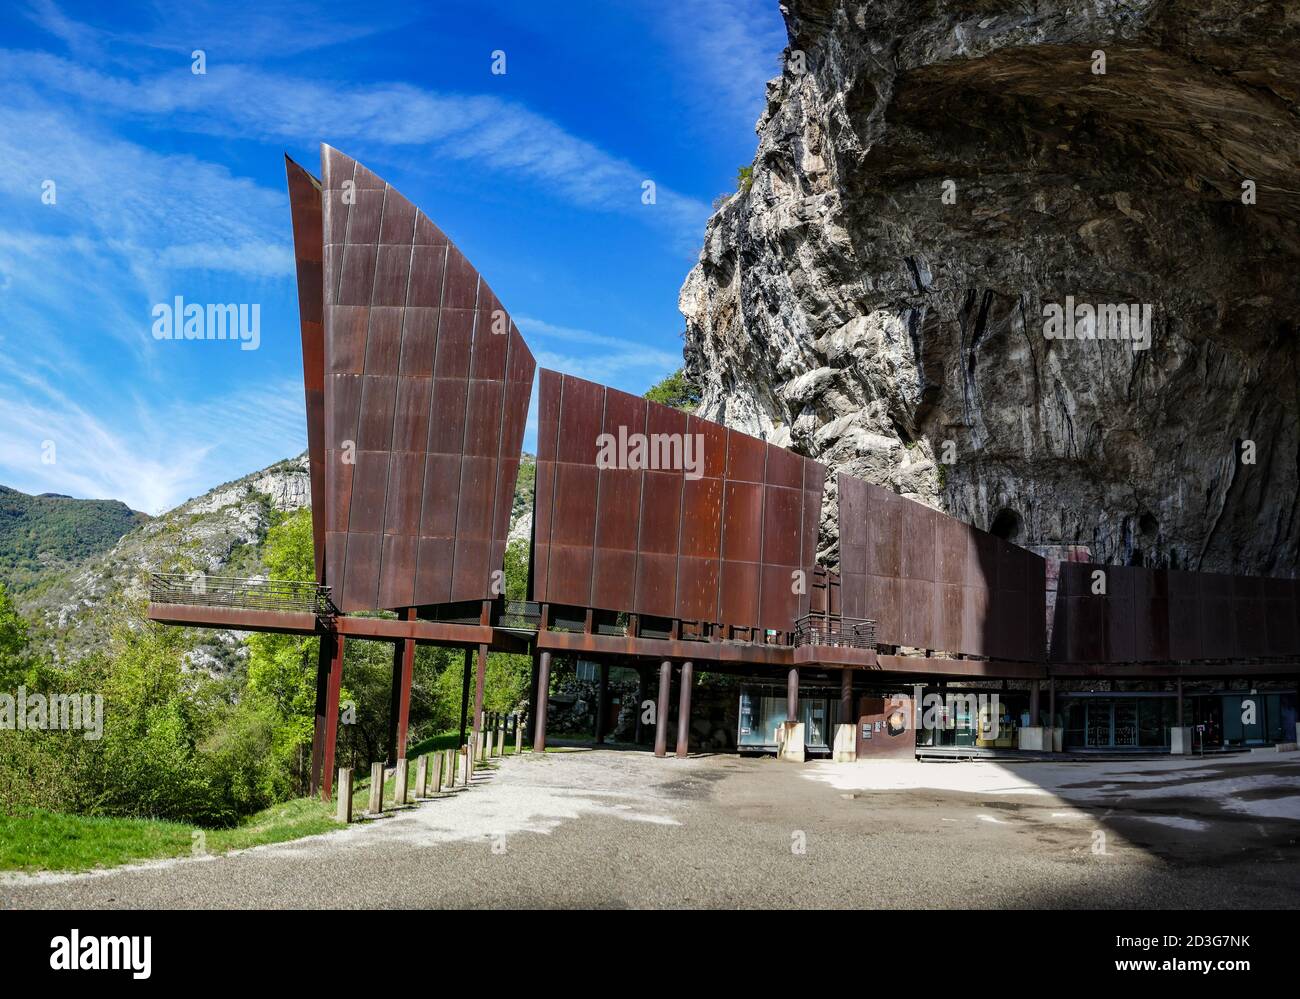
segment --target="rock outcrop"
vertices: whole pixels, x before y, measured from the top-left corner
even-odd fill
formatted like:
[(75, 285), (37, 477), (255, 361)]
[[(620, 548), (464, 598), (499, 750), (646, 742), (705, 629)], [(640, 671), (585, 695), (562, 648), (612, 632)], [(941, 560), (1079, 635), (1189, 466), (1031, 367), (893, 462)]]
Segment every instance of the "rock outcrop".
[[(806, 453), (1025, 544), (1083, 544), (1101, 561), (1287, 575), (1296, 568), (1300, 446), (1297, 317), (1300, 300), (1300, 10), (1289, 4), (1170, 0), (1072, 2), (786, 0), (789, 47), (782, 76), (769, 83), (751, 184), (721, 205), (708, 225), (702, 256), (681, 290), (688, 372), (703, 388), (702, 414)], [(1047, 309), (1081, 304), (1150, 306), (1150, 341), (1053, 338)], [(822, 526), (825, 555), (834, 563), (833, 503)]]

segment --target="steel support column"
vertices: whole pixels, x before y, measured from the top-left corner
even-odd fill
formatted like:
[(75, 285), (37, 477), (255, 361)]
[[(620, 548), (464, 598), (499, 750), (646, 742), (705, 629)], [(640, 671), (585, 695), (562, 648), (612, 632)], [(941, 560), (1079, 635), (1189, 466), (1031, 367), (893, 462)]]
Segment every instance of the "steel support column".
[(536, 711), (533, 746), (534, 752), (543, 752), (545, 748), (547, 714), (551, 660), (551, 653), (543, 651), (540, 657)]
[(791, 668), (788, 673), (787, 692), (787, 720), (793, 722), (798, 721), (799, 677), (798, 668)]
[(690, 716), (690, 707), (693, 682), (693, 663), (689, 660), (684, 662), (681, 668), (680, 681), (676, 757), (685, 759), (689, 754)]
[(540, 658), (542, 654), (535, 644), (531, 652), (530, 689), (529, 693), (526, 735), (526, 739), (530, 745), (535, 738), (537, 729), (539, 677), (540, 671)]
[(332, 798), (338, 717), (338, 710), (345, 641), (342, 636), (327, 632), (321, 636), (318, 663), (317, 690), (310, 784), (310, 794), (319, 793), (324, 801)]
[(1053, 730), (1056, 726), (1056, 704), (1055, 677), (1050, 677), (1048, 681), (1048, 699), (1049, 703), (1048, 710), (1049, 718), (1048, 727)]
[(472, 648), (466, 648), (464, 653), (460, 721), (458, 747), (466, 744), (468, 704), (473, 652)]
[[(392, 763), (405, 758), (415, 647), (415, 641), (403, 638), (394, 644), (393, 664), (388, 737), (388, 760)], [(404, 615), (406, 620), (415, 620), (415, 608), (407, 608)]]
[(853, 671), (849, 668), (843, 668), (840, 672), (840, 693), (839, 716), (838, 723), (843, 724), (856, 724), (853, 715), (853, 698), (852, 689)]
[(1031, 727), (1037, 727), (1041, 725), (1039, 714), (1039, 704), (1040, 682), (1036, 679), (1031, 681), (1030, 698), (1030, 706), (1029, 710)]
[(1183, 680), (1181, 676), (1177, 680), (1176, 726), (1182, 729), (1184, 716), (1183, 689)]
[(672, 666), (671, 661), (665, 660), (661, 662), (658, 700), (656, 706), (655, 739), (654, 755), (658, 757), (666, 757), (667, 724), (668, 724)]
[(483, 702), (484, 698), (488, 648), (485, 643), (478, 646), (475, 674), (475, 685), (473, 719), (471, 730), (473, 734), (473, 744), (477, 747), (479, 738), (484, 726)]

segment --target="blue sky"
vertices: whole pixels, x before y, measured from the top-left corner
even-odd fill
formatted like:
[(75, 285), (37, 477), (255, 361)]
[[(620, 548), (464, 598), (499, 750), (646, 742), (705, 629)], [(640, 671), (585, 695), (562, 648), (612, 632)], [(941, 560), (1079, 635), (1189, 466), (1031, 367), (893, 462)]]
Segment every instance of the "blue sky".
[[(105, 5), (28, 0), (7, 9), (0, 51), (0, 483), (27, 491), (121, 500), (153, 514), (305, 447), (299, 333), (283, 152), (319, 173), (319, 142), (328, 142), (367, 164), (427, 212), (479, 268), (515, 318), (541, 363), (638, 393), (680, 364), (679, 286), (696, 257), (713, 197), (734, 189), (736, 170), (754, 157), (754, 124), (786, 38), (775, 0), (606, 0), (557, 4), (484, 0), (357, 6), (215, 3)], [(179, 295), (191, 303), (260, 303), (261, 347), (245, 352), (231, 342), (154, 340), (151, 309)], [(655, 182), (656, 203), (642, 203), (643, 181)], [(204, 51), (206, 74), (191, 72), (195, 49)], [(497, 50), (505, 52), (505, 74), (491, 73)]]

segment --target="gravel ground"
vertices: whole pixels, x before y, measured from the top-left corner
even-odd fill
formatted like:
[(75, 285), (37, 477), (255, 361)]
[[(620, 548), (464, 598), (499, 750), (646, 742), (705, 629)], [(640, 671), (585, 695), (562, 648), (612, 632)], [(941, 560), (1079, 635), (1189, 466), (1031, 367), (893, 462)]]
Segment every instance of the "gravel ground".
[(1002, 764), (889, 762), (785, 764), (773, 760), (715, 756), (658, 760), (643, 752), (591, 751), (510, 758), (466, 789), (337, 833), (218, 857), (163, 862), (86, 875), (9, 875), (0, 880), (0, 907), (17, 907), (728, 907), (1129, 907), (1292, 908), (1300, 896), (1300, 764), (1294, 755), (1257, 754), (1214, 760)]

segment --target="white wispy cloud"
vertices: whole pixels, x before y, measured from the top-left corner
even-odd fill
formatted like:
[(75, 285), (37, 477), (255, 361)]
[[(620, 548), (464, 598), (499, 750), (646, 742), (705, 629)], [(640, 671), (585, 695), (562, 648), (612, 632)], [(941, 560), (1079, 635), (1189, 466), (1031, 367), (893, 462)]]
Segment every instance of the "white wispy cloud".
[(663, 36), (677, 54), (675, 70), (681, 81), (678, 92), (695, 107), (708, 113), (699, 117), (704, 121), (723, 116), (751, 129), (765, 106), (766, 82), (780, 73), (780, 55), (788, 40), (777, 4), (768, 0), (692, 0), (689, 18), (657, 15), (650, 20), (655, 30)]
[[(334, 144), (372, 147), (430, 147), (443, 157), (470, 162), (514, 178), (523, 177), (559, 198), (582, 208), (630, 214), (671, 231), (683, 247), (696, 247), (709, 206), (657, 182), (652, 172), (611, 154), (521, 104), (492, 96), (439, 93), (402, 83), (357, 85), (270, 73), (248, 65), (209, 63), (206, 75), (194, 76), (186, 66), (136, 78), (114, 75), (47, 53), (0, 49), (0, 80), (76, 97), (80, 102), (126, 117), (209, 134), (278, 141), (311, 142), (324, 138)], [(655, 183), (653, 205), (643, 201), (646, 180)]]
[(231, 461), (248, 470), (300, 452), (306, 443), (301, 384), (281, 379), (212, 397), (156, 401), (140, 396), (128, 396), (108, 415), (75, 399), (72, 387), (65, 387), (0, 354), (0, 391), (9, 396), (0, 426), (0, 467), (5, 469), (6, 483), (26, 492), (57, 492), (86, 498), (116, 498), (137, 509), (156, 515), (230, 477)]

